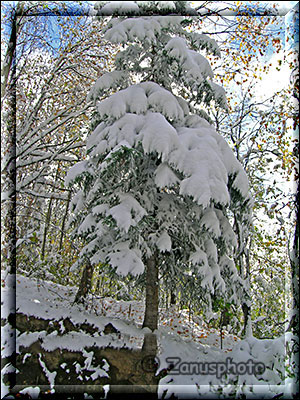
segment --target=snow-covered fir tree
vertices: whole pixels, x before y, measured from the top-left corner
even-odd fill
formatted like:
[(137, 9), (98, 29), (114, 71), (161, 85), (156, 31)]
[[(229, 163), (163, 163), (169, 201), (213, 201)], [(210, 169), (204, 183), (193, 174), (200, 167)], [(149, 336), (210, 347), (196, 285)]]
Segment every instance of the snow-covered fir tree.
[[(216, 42), (203, 34), (186, 29), (190, 19), (182, 15), (196, 14), (185, 1), (147, 2), (98, 2), (95, 7), (97, 15), (113, 15), (105, 31), (105, 39), (122, 47), (115, 61), (115, 70), (100, 77), (89, 94), (89, 100), (95, 101), (95, 115), (92, 131), (87, 140), (87, 158), (72, 168), (67, 174), (66, 183), (78, 188), (71, 205), (72, 213), (70, 223), (74, 225), (73, 236), (81, 238), (85, 244), (73, 269), (78, 268), (88, 260), (93, 265), (101, 262), (115, 269), (116, 273), (124, 276), (146, 274), (146, 304), (144, 326), (156, 330), (158, 319), (159, 281), (167, 272), (167, 276), (186, 274), (197, 277), (209, 306), (211, 295), (238, 303), (245, 292), (245, 285), (237, 271), (233, 258), (234, 253), (240, 250), (249, 228), (251, 213), (249, 190), (247, 176), (228, 145), (211, 124), (203, 108), (219, 106), (226, 108), (225, 91), (213, 82), (213, 72), (204, 54), (220, 55)], [(232, 214), (239, 217), (239, 238), (232, 227)]]

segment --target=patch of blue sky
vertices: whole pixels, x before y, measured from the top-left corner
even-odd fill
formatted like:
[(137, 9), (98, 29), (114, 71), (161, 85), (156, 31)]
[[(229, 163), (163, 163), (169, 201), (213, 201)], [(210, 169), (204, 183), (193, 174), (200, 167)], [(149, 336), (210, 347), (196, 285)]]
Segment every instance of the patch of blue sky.
[[(271, 1), (260, 1), (258, 5), (255, 5), (253, 1), (244, 1), (240, 10), (246, 14), (254, 18), (263, 15), (265, 11), (267, 15), (277, 15), (277, 18), (280, 24), (279, 26), (278, 35), (285, 44), (287, 49), (294, 48), (299, 46), (299, 1), (281, 1), (277, 2)], [(270, 45), (264, 60), (267, 61), (273, 56), (274, 50), (272, 46)], [(222, 7), (223, 2), (217, 2), (220, 10)], [(273, 6), (273, 5), (275, 5), (275, 10)]]
[[(88, 16), (90, 7), (87, 1), (82, 1), (80, 5), (71, 1), (62, 1), (60, 8), (51, 14), (52, 8), (48, 9), (47, 18), (49, 18), (51, 22), (51, 29), (49, 32), (50, 37), (48, 38), (51, 42), (51, 46), (55, 49), (59, 47), (62, 41), (61, 34), (62, 31), (58, 22), (63, 22), (63, 18), (72, 17), (84, 16)], [(59, 12), (59, 16), (57, 16), (57, 11)]]
[[(82, 1), (80, 4), (72, 1), (62, 1), (58, 4), (53, 2), (46, 2), (27, 16), (36, 18), (34, 22), (32, 22), (32, 31), (34, 31), (37, 25), (47, 23), (47, 38), (43, 38), (48, 41), (48, 50), (49, 52), (51, 47), (54, 53), (61, 43), (61, 29), (58, 22), (67, 17), (84, 16), (88, 16), (91, 5), (89, 1)], [(8, 36), (10, 35), (11, 27), (9, 21), (9, 17), (11, 10), (16, 9), (18, 1), (3, 1), (2, 3), (3, 7), (2, 12), (3, 34)], [(35, 43), (36, 47), (43, 47), (42, 40)], [(29, 42), (27, 46), (31, 46)]]
[(299, 46), (299, 2), (290, 2), (292, 3), (296, 3), (289, 11), (286, 15), (285, 17), (286, 21), (285, 21), (287, 28), (287, 36), (289, 39), (289, 41), (287, 41), (287, 47), (290, 48), (295, 48)]
[[(268, 16), (273, 16), (276, 20), (277, 24), (273, 26), (270, 24), (269, 28), (270, 34), (280, 38), (285, 45), (286, 49), (294, 48), (299, 45), (299, 1), (282, 1), (278, 2), (268, 1), (260, 1), (258, 5), (251, 1), (244, 1), (240, 10), (243, 14), (253, 18), (261, 18), (264, 13)], [(270, 40), (270, 44), (265, 55), (261, 56), (261, 63), (267, 63), (274, 55), (274, 48)], [(237, 40), (235, 44), (238, 49), (240, 44), (240, 42)], [(248, 52), (251, 53), (251, 48)], [(274, 4), (276, 8), (273, 7)]]
[[(298, 1), (280, 1), (276, 3), (274, 4), (276, 4), (280, 14), (283, 15), (285, 15), (299, 3)], [(268, 2), (271, 3), (275, 3), (273, 2)]]

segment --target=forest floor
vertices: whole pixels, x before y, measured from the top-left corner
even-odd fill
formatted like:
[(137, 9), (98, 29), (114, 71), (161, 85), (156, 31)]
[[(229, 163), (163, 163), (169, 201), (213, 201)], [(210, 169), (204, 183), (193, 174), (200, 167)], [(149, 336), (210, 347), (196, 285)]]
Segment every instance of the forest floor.
[[(164, 370), (169, 372), (159, 381), (158, 390), (159, 398), (168, 398), (173, 394), (180, 398), (227, 398), (230, 394), (234, 397), (242, 393), (248, 398), (271, 398), (277, 394), (282, 393), (288, 399), (294, 383), (285, 376), (286, 363), (285, 358), (285, 337), (271, 340), (262, 340), (251, 337), (243, 340), (223, 330), (222, 349), (220, 331), (210, 327), (203, 321), (191, 319), (187, 310), (176, 311), (161, 309), (159, 327), (156, 332), (158, 347), (156, 375)], [(142, 303), (137, 301), (118, 301), (111, 298), (98, 298), (91, 295), (85, 305), (73, 304), (77, 288), (63, 286), (47, 281), (41, 281), (17, 275), (16, 310), (18, 314), (32, 318), (50, 321), (56, 327), (50, 330), (22, 331), (16, 330), (16, 353), (20, 353), (21, 347), (26, 348), (39, 339), (44, 350), (66, 349), (72, 352), (81, 352), (85, 359), (84, 365), (91, 373), (89, 378), (109, 377), (110, 365), (105, 361), (99, 366), (93, 364), (92, 352), (87, 351), (91, 347), (140, 350), (142, 346), (145, 333), (150, 333), (147, 328), (142, 328), (144, 308)], [(6, 324), (2, 329), (3, 337), (1, 346), (2, 358), (12, 353), (12, 344), (5, 337)], [(56, 371), (49, 371), (41, 359), (39, 360), (46, 374), (51, 388), (55, 386)], [(35, 384), (33, 375), (33, 384), (24, 389), (22, 393), (28, 393), (35, 399), (39, 390)], [(8, 315), (9, 311), (2, 300), (2, 318)], [(105, 332), (108, 323), (113, 325), (113, 331)], [(5, 286), (2, 290), (3, 298), (9, 294)], [(72, 329), (70, 325), (74, 327), (88, 326), (90, 329)], [(62, 361), (59, 368), (66, 369), (66, 364)], [(1, 379), (2, 393), (7, 392)], [(81, 370), (78, 366), (77, 374), (81, 375)], [(25, 354), (23, 360), (31, 354)], [(171, 363), (174, 369), (169, 369)], [(104, 389), (109, 390), (109, 385)]]

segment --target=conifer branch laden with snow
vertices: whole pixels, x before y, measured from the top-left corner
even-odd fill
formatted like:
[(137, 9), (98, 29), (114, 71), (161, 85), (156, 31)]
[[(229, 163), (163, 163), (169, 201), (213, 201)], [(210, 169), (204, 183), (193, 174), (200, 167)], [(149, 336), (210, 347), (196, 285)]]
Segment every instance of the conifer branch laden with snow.
[[(215, 41), (202, 34), (189, 32), (185, 28), (185, 18), (180, 16), (155, 16), (144, 16), (111, 18), (105, 33), (105, 38), (112, 43), (124, 45), (115, 62), (115, 70), (100, 77), (89, 95), (89, 100), (94, 100), (96, 109), (95, 126), (87, 141), (87, 159), (73, 166), (67, 175), (66, 184), (79, 186), (72, 202), (72, 215), (70, 221), (75, 227), (72, 236), (81, 238), (85, 244), (73, 269), (79, 268), (86, 258), (93, 264), (107, 263), (121, 275), (140, 275), (151, 268), (175, 270), (174, 265), (183, 274), (193, 274), (201, 278), (201, 285), (206, 291), (209, 304), (211, 295), (224, 297), (229, 301), (238, 303), (245, 290), (245, 283), (238, 274), (232, 258), (243, 238), (237, 239), (231, 223), (232, 214), (239, 215), (240, 233), (244, 238), (248, 235), (251, 217), (251, 204), (247, 176), (226, 142), (204, 117), (206, 112), (199, 107), (221, 106), (226, 109), (226, 99), (224, 90), (213, 82), (213, 72), (202, 51), (220, 55)], [(176, 9), (181, 2), (128, 2), (127, 7), (132, 7), (142, 15), (145, 8), (152, 7), (159, 14), (158, 3), (168, 3), (168, 7)], [(117, 5), (100, 3), (96, 7), (99, 14), (112, 7)], [(156, 282), (152, 282), (152, 292), (157, 314), (158, 308)], [(157, 326), (157, 316), (148, 326), (153, 331)]]

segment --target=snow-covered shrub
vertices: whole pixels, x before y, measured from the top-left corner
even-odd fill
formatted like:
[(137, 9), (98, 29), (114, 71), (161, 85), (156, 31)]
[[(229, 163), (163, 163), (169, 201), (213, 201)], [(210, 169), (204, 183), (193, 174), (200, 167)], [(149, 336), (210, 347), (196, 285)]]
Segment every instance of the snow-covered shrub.
[[(233, 258), (249, 232), (251, 216), (251, 202), (246, 174), (226, 142), (203, 116), (207, 107), (226, 107), (225, 91), (213, 82), (213, 72), (205, 56), (206, 52), (218, 55), (219, 51), (215, 42), (205, 35), (190, 33), (185, 27), (186, 19), (179, 15), (163, 17), (155, 14), (148, 16), (110, 18), (105, 34), (106, 40), (123, 46), (116, 59), (114, 71), (101, 76), (89, 94), (89, 99), (94, 100), (96, 113), (92, 131), (87, 140), (87, 158), (77, 164), (68, 172), (65, 182), (69, 185), (77, 185), (77, 191), (72, 201), (70, 224), (74, 226), (73, 237), (79, 237), (85, 244), (72, 270), (76, 270), (87, 259), (94, 265), (101, 263), (107, 264), (114, 268), (117, 274), (138, 276), (143, 274), (148, 260), (153, 256), (162, 276), (191, 276), (198, 284), (207, 305), (211, 309), (210, 295), (220, 296), (230, 302), (238, 303), (246, 290), (245, 283), (238, 273)], [(240, 233), (238, 238), (232, 226), (232, 213), (239, 219)], [(100, 3), (96, 6), (99, 16), (115, 5)], [(134, 8), (146, 6), (134, 1)], [(176, 9), (178, 2), (171, 2)]]

